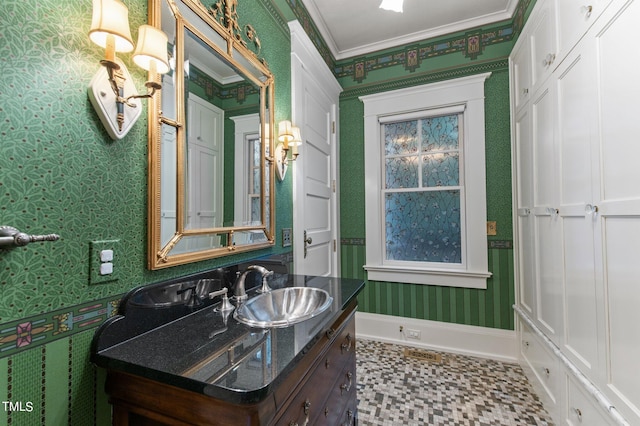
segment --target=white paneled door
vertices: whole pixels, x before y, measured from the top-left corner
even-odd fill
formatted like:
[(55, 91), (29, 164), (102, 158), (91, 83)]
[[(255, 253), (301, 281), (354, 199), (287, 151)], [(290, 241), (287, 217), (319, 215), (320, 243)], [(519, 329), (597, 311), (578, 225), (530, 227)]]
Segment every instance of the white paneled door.
[(299, 150), (300, 154), (294, 166), (294, 269), (297, 274), (321, 276), (337, 276), (339, 272), (338, 242), (339, 234), (337, 192), (337, 113), (340, 88), (299, 24), (295, 22), (290, 24), (292, 32), (292, 80), (293, 122), (301, 129), (302, 145)]

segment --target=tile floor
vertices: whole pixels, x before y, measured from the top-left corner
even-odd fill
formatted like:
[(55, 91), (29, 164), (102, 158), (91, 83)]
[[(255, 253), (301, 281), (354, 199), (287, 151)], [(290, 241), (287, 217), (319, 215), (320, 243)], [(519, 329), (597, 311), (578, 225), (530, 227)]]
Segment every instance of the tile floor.
[(357, 344), (358, 415), (360, 426), (461, 425), (485, 426), (508, 425), (512, 426), (531, 425), (553, 425), (552, 421), (535, 395), (520, 366), (513, 364), (440, 352), (441, 362), (405, 357), (403, 346), (358, 339)]

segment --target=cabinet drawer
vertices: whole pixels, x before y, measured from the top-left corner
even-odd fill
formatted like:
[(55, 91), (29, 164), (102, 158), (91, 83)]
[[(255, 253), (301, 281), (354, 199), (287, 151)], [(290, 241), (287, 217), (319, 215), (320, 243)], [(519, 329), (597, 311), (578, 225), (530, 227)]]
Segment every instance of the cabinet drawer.
[(329, 390), (328, 397), (323, 406), (321, 414), (317, 421), (317, 424), (337, 425), (344, 423), (343, 415), (345, 415), (345, 407), (349, 406), (353, 407), (355, 406), (353, 402), (356, 398), (355, 390), (356, 388), (356, 370), (355, 353), (349, 357), (347, 362), (337, 376), (335, 381)]
[[(295, 392), (295, 396), (287, 403), (283, 413), (275, 424), (281, 425), (326, 424), (337, 424), (346, 404), (355, 397), (355, 365), (355, 317), (351, 316), (344, 324), (339, 325), (338, 330), (331, 329), (326, 333), (330, 339), (329, 348), (318, 357), (316, 362), (309, 373), (304, 377), (302, 386)], [(331, 417), (331, 421), (326, 420)]]
[(522, 357), (526, 363), (530, 373), (533, 373), (534, 387), (542, 390), (545, 397), (545, 403), (555, 405), (559, 394), (559, 386), (561, 375), (560, 365), (558, 359), (551, 353), (531, 330), (527, 325), (521, 324), (522, 329), (521, 353)]
[(577, 426), (599, 426), (613, 424), (611, 420), (601, 412), (597, 404), (571, 376), (567, 376), (567, 404), (565, 412), (566, 421), (568, 425)]

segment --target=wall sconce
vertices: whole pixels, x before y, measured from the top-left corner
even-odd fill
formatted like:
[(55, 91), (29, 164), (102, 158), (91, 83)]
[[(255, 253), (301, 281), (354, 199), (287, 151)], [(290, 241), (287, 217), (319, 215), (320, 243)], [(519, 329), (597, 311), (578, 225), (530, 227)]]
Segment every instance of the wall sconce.
[(133, 62), (150, 73), (150, 80), (145, 83), (147, 94), (138, 95), (129, 72), (123, 62), (114, 56), (116, 52), (129, 52), (134, 50), (134, 46), (129, 27), (127, 7), (119, 0), (93, 0), (93, 13), (89, 38), (96, 44), (105, 49), (105, 59), (100, 61), (101, 67), (91, 81), (88, 92), (90, 100), (100, 119), (112, 139), (122, 139), (136, 122), (142, 111), (140, 99), (152, 97), (162, 86), (154, 81), (156, 74), (163, 74), (169, 71), (167, 52), (168, 37), (161, 30), (149, 25), (141, 25), (138, 32), (138, 40), (133, 56)]
[[(276, 148), (275, 152), (276, 168), (279, 180), (283, 181), (286, 175), (289, 161), (295, 161), (299, 155), (298, 148), (302, 143), (300, 129), (287, 120), (280, 122), (278, 126), (278, 139), (280, 142)], [(288, 156), (289, 151), (291, 151), (291, 157)]]

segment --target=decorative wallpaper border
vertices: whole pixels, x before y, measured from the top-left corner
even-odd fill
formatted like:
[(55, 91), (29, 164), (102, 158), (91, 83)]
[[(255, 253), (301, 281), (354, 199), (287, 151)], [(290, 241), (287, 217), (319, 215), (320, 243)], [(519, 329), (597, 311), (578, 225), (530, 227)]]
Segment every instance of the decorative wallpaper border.
[(410, 45), (384, 51), (370, 56), (366, 55), (340, 61), (336, 61), (319, 31), (301, 0), (287, 0), (288, 4), (324, 60), (338, 79), (350, 77), (359, 84), (366, 79), (368, 72), (392, 67), (403, 66), (408, 72), (413, 72), (420, 66), (421, 62), (429, 58), (457, 53), (461, 53), (470, 60), (475, 60), (482, 55), (486, 47), (497, 44), (513, 41), (521, 31), (524, 25), (526, 14), (534, 0), (520, 0), (511, 19), (499, 25), (492, 25), (486, 28), (478, 28), (453, 35), (447, 38), (421, 42)]
[(484, 29), (479, 29), (442, 40), (425, 42), (403, 47), (372, 56), (368, 56), (352, 59), (345, 63), (337, 64), (333, 70), (335, 76), (340, 79), (350, 77), (359, 84), (366, 79), (369, 72), (388, 68), (400, 66), (412, 74), (427, 59), (461, 52), (465, 57), (475, 60), (482, 54), (487, 46), (512, 41), (516, 32), (511, 22), (496, 28)]
[(504, 58), (496, 60), (476, 63), (472, 65), (464, 67), (457, 66), (450, 69), (439, 70), (432, 72), (417, 74), (411, 77), (386, 81), (378, 83), (353, 87), (344, 90), (340, 95), (341, 99), (345, 99), (357, 97), (369, 94), (419, 85), (442, 80), (450, 79), (487, 72), (503, 70), (508, 69), (508, 58)]
[(75, 334), (97, 327), (106, 320), (116, 315), (118, 306), (122, 295), (111, 297), (68, 308), (42, 314), (6, 323), (0, 325), (0, 358), (9, 357), (25, 350), (32, 349)]
[(296, 17), (318, 51), (331, 70), (335, 68), (336, 61), (321, 34), (301, 0), (286, 0), (289, 6)]

